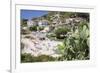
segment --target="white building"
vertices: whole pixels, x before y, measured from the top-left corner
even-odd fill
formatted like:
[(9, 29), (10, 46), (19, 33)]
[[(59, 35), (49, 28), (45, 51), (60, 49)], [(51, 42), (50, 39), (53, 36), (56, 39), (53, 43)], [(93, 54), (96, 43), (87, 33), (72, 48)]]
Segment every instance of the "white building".
[(41, 20), (39, 21), (38, 22), (38, 26), (45, 26), (49, 25), (49, 22), (46, 20)]
[(35, 25), (42, 26), (47, 26), (49, 23), (49, 21), (45, 20), (35, 20), (37, 21), (28, 20), (27, 22), (27, 26), (30, 27), (34, 26), (32, 25), (37, 26)]
[(28, 20), (27, 23), (28, 28), (29, 27), (33, 26), (34, 22), (32, 20)]
[(28, 27), (32, 27), (33, 25), (36, 26), (37, 26), (39, 21), (28, 20), (27, 23)]

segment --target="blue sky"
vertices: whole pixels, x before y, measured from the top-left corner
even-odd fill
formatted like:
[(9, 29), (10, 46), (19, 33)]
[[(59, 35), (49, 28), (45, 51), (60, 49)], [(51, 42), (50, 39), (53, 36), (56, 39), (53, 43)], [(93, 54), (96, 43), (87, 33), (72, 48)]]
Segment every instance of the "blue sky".
[(21, 10), (21, 19), (30, 19), (43, 16), (43, 15), (48, 14), (48, 11), (44, 11), (34, 10)]

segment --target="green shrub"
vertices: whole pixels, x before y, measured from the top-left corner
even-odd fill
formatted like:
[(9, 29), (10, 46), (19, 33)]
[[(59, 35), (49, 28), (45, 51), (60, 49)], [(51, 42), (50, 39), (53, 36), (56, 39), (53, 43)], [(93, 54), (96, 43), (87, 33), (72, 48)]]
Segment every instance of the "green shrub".
[(66, 27), (60, 27), (55, 30), (56, 38), (59, 39), (64, 39), (66, 37), (67, 33), (68, 31), (69, 33), (69, 29)]
[(49, 33), (45, 36), (52, 40), (54, 40), (56, 36), (54, 33)]
[(27, 25), (27, 21), (29, 20), (25, 19), (21, 19), (21, 27), (26, 27)]
[(51, 56), (47, 55), (34, 56), (33, 55), (24, 53), (25, 54), (21, 54), (21, 61), (22, 63), (31, 62), (44, 62), (51, 61), (55, 61), (55, 58)]
[(23, 35), (27, 34), (31, 33), (27, 30), (21, 29), (21, 34), (25, 34)]
[(41, 55), (37, 57), (38, 60), (42, 62), (50, 61), (54, 61), (56, 59), (52, 57), (47, 55)]
[(37, 31), (37, 26), (33, 26), (29, 28), (31, 32), (32, 31)]
[(31, 54), (28, 54), (24, 53), (26, 54), (21, 54), (21, 62), (24, 62), (22, 63), (27, 62), (32, 62), (33, 60), (33, 58)]
[(81, 23), (78, 27), (79, 28), (74, 30), (78, 30), (77, 34), (76, 32), (74, 32), (71, 34), (69, 35), (71, 36), (67, 36), (65, 40), (64, 38), (63, 44), (59, 45), (58, 46), (58, 50), (64, 55), (59, 59), (62, 60), (85, 60), (89, 59), (89, 31), (88, 24)]
[(42, 26), (38, 26), (38, 30), (40, 30), (40, 31), (44, 29), (44, 27)]

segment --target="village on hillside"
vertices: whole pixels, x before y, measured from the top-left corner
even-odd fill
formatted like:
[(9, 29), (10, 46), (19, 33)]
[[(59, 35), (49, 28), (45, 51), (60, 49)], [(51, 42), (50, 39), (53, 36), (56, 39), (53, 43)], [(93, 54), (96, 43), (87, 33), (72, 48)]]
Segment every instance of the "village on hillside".
[(52, 11), (48, 11), (48, 13), (43, 15), (42, 16), (29, 19), (21, 19), (21, 27), (20, 32), (21, 30), (21, 61), (22, 63), (31, 62), (40, 62), (57, 61), (61, 61), (78, 60), (88, 60), (90, 59), (89, 50), (89, 36), (90, 38), (89, 29), (89, 13), (85, 13), (71, 12), (62, 12)]

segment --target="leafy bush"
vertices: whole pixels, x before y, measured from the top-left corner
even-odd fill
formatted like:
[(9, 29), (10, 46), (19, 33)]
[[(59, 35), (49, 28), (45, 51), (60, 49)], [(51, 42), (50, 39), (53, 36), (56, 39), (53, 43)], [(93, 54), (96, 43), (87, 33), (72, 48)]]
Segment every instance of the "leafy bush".
[(52, 40), (55, 40), (56, 35), (53, 33), (49, 33), (45, 36)]
[(21, 54), (21, 62), (32, 62), (33, 60), (33, 58), (31, 54), (28, 54), (24, 53), (26, 54)]
[(76, 13), (77, 16), (85, 19), (89, 22), (89, 15), (90, 17), (89, 13)]
[[(59, 59), (62, 60), (84, 60), (89, 59), (89, 30), (88, 26), (89, 28), (88, 24), (84, 23), (81, 23), (78, 27), (78, 29), (74, 30), (76, 31), (71, 34), (71, 35), (66, 37), (66, 39), (64, 39), (63, 44), (59, 45), (58, 46), (58, 50), (64, 55)], [(76, 32), (77, 31), (77, 34)]]
[(48, 55), (46, 55), (34, 56), (33, 55), (24, 53), (25, 54), (21, 54), (21, 61), (22, 63), (31, 62), (44, 62), (51, 61), (55, 61), (55, 58), (52, 57)]
[(26, 27), (27, 25), (27, 21), (29, 20), (25, 19), (21, 19), (21, 25), (22, 27)]
[(60, 27), (55, 30), (56, 38), (59, 39), (64, 39), (65, 38), (67, 33), (69, 30), (67, 27)]
[(52, 57), (47, 55), (41, 55), (37, 57), (38, 60), (42, 62), (50, 61), (54, 61), (56, 59)]
[(33, 26), (29, 28), (31, 32), (32, 31), (37, 31), (37, 26)]
[(42, 26), (33, 26), (29, 28), (31, 32), (32, 31), (35, 31), (40, 30), (40, 31), (44, 29), (44, 27)]
[(21, 29), (21, 34), (25, 34), (23, 35), (27, 34), (31, 33), (27, 30)]
[(44, 29), (44, 27), (42, 26), (38, 26), (38, 30), (40, 30), (40, 31)]

